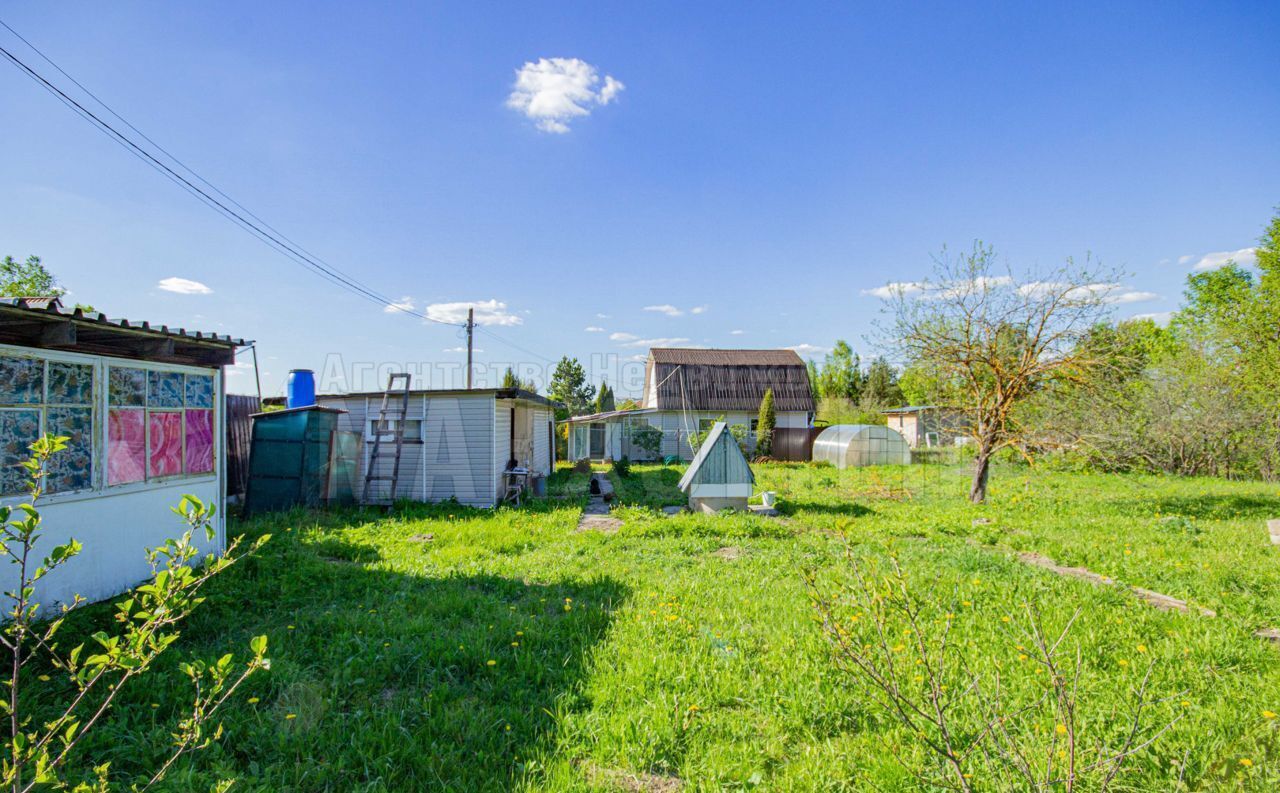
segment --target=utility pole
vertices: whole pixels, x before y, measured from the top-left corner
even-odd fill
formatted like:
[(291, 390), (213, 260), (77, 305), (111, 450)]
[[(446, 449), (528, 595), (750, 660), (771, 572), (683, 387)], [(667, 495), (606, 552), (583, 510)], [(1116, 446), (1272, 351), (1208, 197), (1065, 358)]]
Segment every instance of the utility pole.
[(467, 343), (467, 355), (466, 386), (467, 390), (471, 390), (473, 386), (473, 377), (472, 373), (473, 357), (474, 315), (474, 307), (468, 309), (468, 316), (466, 325)]

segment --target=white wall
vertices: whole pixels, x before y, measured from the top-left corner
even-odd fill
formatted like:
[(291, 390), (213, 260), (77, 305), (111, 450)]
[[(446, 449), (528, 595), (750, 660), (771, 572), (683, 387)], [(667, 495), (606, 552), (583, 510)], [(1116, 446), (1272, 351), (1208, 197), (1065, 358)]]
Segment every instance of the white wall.
[[(203, 554), (222, 551), (225, 534), (221, 477), (215, 476), (188, 479), (157, 486), (143, 485), (129, 492), (122, 487), (97, 496), (75, 499), (68, 497), (55, 503), (38, 504), (42, 519), (42, 533), (35, 549), (41, 558), (53, 547), (74, 538), (82, 544), (82, 551), (78, 556), (42, 580), (37, 588), (36, 599), (47, 614), (63, 603), (70, 603), (77, 594), (91, 602), (117, 595), (149, 579), (152, 574), (145, 557), (145, 551), (181, 534), (187, 525), (170, 511), (186, 493), (218, 507), (215, 539), (211, 542), (199, 531), (195, 539)], [(6, 564), (4, 588), (11, 588), (14, 568)]]

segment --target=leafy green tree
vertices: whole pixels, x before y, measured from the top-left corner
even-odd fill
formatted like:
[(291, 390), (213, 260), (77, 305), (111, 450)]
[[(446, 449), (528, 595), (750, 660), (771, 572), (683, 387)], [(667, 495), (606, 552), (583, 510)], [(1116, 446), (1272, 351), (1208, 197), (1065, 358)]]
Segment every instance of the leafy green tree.
[(597, 390), (596, 397), (593, 408), (593, 412), (599, 413), (608, 412), (615, 410), (615, 401), (612, 389), (608, 386), (607, 381), (602, 380), (601, 384)]
[(563, 404), (565, 416), (558, 416), (562, 418), (571, 415), (581, 415), (589, 412), (596, 393), (596, 389), (587, 383), (585, 370), (577, 359), (564, 356), (555, 367), (548, 388), (550, 398)]
[(910, 290), (896, 288), (889, 298), (892, 321), (882, 329), (886, 345), (911, 365), (939, 372), (944, 379), (960, 382), (967, 433), (973, 441), (974, 467), (969, 496), (973, 503), (985, 502), (992, 458), (1003, 448), (1022, 448), (1028, 432), (1021, 411), (1041, 390), (1059, 379), (1083, 380), (1099, 364), (1097, 351), (1080, 344), (1089, 329), (1108, 316), (1107, 290), (1093, 287), (1119, 282), (1119, 273), (1100, 270), (1088, 262), (1081, 266), (1070, 260), (1054, 271), (1018, 277), (1006, 269), (998, 271), (994, 249), (977, 242), (970, 252), (957, 256), (943, 255), (935, 259), (935, 275)]
[(55, 277), (42, 263), (41, 258), (32, 254), (22, 263), (7, 255), (0, 263), (0, 297), (34, 297), (41, 296), (62, 297), (66, 290), (59, 285)]
[(817, 365), (811, 358), (806, 361), (806, 369), (812, 396), (815, 402), (822, 397), (820, 376)]
[(904, 399), (903, 392), (898, 383), (897, 371), (882, 356), (878, 356), (871, 362), (862, 385), (861, 404), (864, 409), (876, 410), (903, 405)]
[(826, 355), (822, 366), (818, 373), (819, 388), (822, 397), (847, 399), (856, 402), (860, 399), (863, 386), (860, 359), (845, 340), (837, 340), (831, 352)]
[(765, 392), (760, 405), (757, 419), (756, 442), (756, 454), (760, 456), (770, 456), (772, 452), (772, 441), (776, 423), (776, 414), (773, 390), (769, 387)]
[(502, 389), (520, 389), (533, 390), (517, 376), (512, 367), (508, 367), (504, 373), (501, 385)]

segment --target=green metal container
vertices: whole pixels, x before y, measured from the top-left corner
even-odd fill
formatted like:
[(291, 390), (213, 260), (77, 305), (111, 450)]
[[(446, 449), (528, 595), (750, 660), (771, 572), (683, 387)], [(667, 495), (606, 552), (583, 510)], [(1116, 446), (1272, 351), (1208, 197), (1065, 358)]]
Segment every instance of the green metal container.
[[(295, 506), (316, 507), (351, 498), (349, 488), (344, 492), (331, 486), (338, 416), (346, 411), (312, 405), (293, 409), (254, 414), (247, 490), (245, 502), (245, 515), (283, 510)], [(351, 464), (340, 456), (337, 464), (347, 467)], [(340, 451), (345, 444), (337, 444)]]

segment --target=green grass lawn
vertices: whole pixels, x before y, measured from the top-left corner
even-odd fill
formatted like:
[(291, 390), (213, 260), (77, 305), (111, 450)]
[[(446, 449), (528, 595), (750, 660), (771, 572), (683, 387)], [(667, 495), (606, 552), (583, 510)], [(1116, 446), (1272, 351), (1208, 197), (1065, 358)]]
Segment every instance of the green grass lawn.
[[(587, 475), (558, 471), (543, 503), (488, 512), (447, 505), (405, 507), (393, 517), (357, 511), (277, 515), (237, 526), (249, 535), (274, 534), (262, 552), (217, 580), (176, 646), (143, 684), (135, 687), (86, 749), (125, 783), (155, 763), (187, 696), (175, 664), (193, 656), (212, 658), (267, 632), (273, 662), (224, 713), (225, 735), (218, 745), (179, 764), (166, 790), (206, 790), (218, 778), (238, 777), (243, 791), (610, 790), (728, 789), (813, 790), (922, 789), (885, 747), (898, 746), (908, 764), (928, 762), (911, 737), (832, 664), (832, 649), (815, 618), (802, 573), (809, 569), (825, 587), (847, 580), (846, 547), (867, 564), (898, 560), (914, 589), (954, 617), (955, 640), (976, 666), (1000, 665), (1015, 691), (1037, 685), (1020, 665), (1020, 603), (1034, 602), (1053, 626), (1082, 611), (1068, 641), (1081, 647), (1081, 723), (1095, 725), (1122, 706), (1150, 662), (1154, 691), (1172, 697), (1155, 716), (1180, 720), (1152, 748), (1131, 760), (1116, 789), (1127, 790), (1215, 789), (1275, 790), (1280, 784), (1280, 732), (1263, 711), (1280, 711), (1280, 649), (1250, 635), (1261, 626), (1280, 625), (1280, 548), (1269, 545), (1263, 520), (1280, 516), (1280, 491), (1266, 484), (1054, 473), (1010, 466), (995, 470), (990, 506), (967, 505), (965, 470), (943, 466), (845, 470), (794, 464), (757, 465), (758, 488), (777, 491), (785, 517), (661, 515), (657, 507), (683, 501), (674, 487), (680, 469), (635, 465), (632, 478), (613, 477), (624, 525), (615, 535), (576, 532)], [(1218, 618), (1155, 610), (1115, 587), (1097, 587), (1018, 563), (1024, 549), (1211, 607)], [(105, 619), (105, 609), (92, 609), (63, 632)]]

